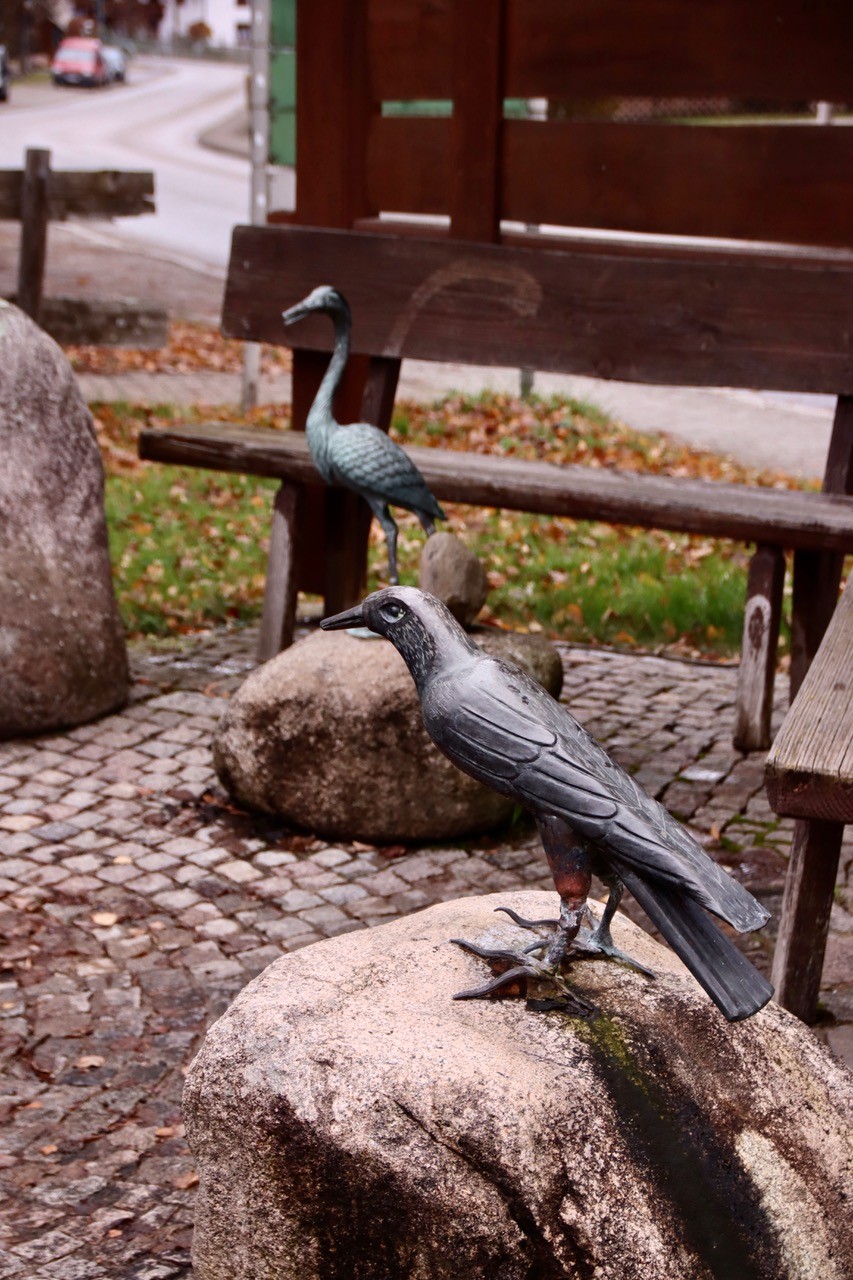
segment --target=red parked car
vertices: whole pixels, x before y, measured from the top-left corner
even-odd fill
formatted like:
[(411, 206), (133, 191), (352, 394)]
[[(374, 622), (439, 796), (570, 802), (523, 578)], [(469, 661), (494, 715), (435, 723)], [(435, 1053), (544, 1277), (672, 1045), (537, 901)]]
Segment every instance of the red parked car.
[(78, 37), (68, 37), (61, 42), (51, 63), (51, 76), (55, 84), (82, 85), (95, 87), (106, 84), (110, 77), (100, 40), (92, 38)]

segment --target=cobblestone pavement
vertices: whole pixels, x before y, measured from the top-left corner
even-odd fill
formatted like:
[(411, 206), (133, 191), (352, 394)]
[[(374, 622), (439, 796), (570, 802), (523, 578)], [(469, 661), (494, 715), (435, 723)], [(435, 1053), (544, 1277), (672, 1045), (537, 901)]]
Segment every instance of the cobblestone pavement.
[[(252, 632), (214, 636), (181, 653), (137, 651), (133, 700), (124, 712), (66, 733), (0, 744), (0, 878), (4, 941), (0, 999), (4, 1121), (0, 1167), (5, 1235), (0, 1254), (0, 1280), (160, 1280), (189, 1276), (194, 1171), (181, 1126), (180, 1097), (184, 1072), (206, 1028), (245, 983), (279, 955), (329, 936), (386, 921), (440, 900), (473, 893), (551, 885), (531, 830), (514, 837), (404, 851), (322, 841), (232, 808), (215, 784), (209, 749), (211, 732), (229, 694), (252, 665)], [(778, 908), (790, 830), (775, 820), (763, 795), (761, 757), (743, 757), (731, 748), (735, 669), (582, 649), (566, 649), (566, 695), (579, 717), (643, 783), (693, 826), (710, 848), (773, 909)], [(848, 1061), (853, 1060), (853, 918), (837, 905), (824, 974), (825, 1022), (818, 1032)], [(772, 936), (744, 942), (760, 968), (770, 967)], [(839, 901), (849, 890), (853, 849), (845, 846)]]

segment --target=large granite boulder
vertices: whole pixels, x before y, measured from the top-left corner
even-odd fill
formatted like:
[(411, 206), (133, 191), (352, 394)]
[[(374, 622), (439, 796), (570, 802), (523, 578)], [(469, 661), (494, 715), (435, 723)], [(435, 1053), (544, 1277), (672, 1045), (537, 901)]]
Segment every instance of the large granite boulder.
[(103, 501), (103, 469), (92, 421), (69, 364), (59, 347), (18, 309), (0, 300), (0, 625), (0, 738), (78, 724), (121, 706), (127, 697), (128, 671), (123, 631), (113, 592)]
[[(452, 838), (497, 827), (510, 818), (514, 804), (459, 772), (435, 747), (424, 730), (416, 689), (403, 660), (389, 642), (378, 638), (360, 639), (344, 633), (317, 633), (292, 646), (253, 672), (231, 700), (214, 736), (213, 751), (217, 774), (232, 797), (245, 806), (282, 816), (295, 824), (331, 838), (352, 838), (379, 842)], [(483, 648), (523, 666), (556, 697), (563, 683), (559, 653), (542, 638), (483, 629), (473, 635)]]
[(555, 914), (556, 895), (529, 892), (452, 901), (375, 929), (336, 937), (279, 959), (245, 989), (209, 1032), (186, 1080), (184, 1114), (200, 1177), (193, 1253), (197, 1280), (550, 1280), (591, 1277), (601, 1280), (840, 1280), (853, 1274), (853, 1221), (848, 1208), (853, 1176), (853, 1078), (797, 1019), (773, 1004), (746, 1022), (728, 1025), (673, 954), (617, 916), (616, 942), (659, 973), (653, 981), (610, 961), (577, 964), (576, 985), (601, 1011), (590, 1022), (529, 1008), (519, 999), (453, 1003), (452, 993), (484, 981), (485, 965), (447, 942), (451, 936), (502, 945), (529, 937), (493, 911), (502, 902), (533, 918)]

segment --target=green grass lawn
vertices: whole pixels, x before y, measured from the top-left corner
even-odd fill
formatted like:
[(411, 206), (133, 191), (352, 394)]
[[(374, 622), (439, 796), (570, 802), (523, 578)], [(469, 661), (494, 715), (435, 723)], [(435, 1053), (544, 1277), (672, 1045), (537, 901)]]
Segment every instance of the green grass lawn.
[[(465, 540), (487, 566), (491, 590), (485, 619), (504, 626), (535, 630), (564, 639), (713, 657), (733, 657), (739, 650), (749, 549), (729, 542), (508, 512), (450, 505), (448, 526)], [(134, 440), (140, 423), (168, 422), (178, 416), (169, 406), (147, 411), (127, 406), (93, 406), (107, 468), (107, 513), (119, 604), (130, 635), (177, 635), (224, 622), (257, 619), (261, 608), (274, 481), (136, 462)], [(677, 474), (780, 483), (779, 477), (764, 477), (652, 436), (634, 434), (588, 406), (560, 398), (528, 402), (497, 395), (471, 399), (453, 396), (435, 406), (400, 405), (393, 432), (403, 442)], [(401, 579), (415, 584), (423, 536), (413, 516), (399, 512)], [(371, 538), (369, 590), (384, 584), (387, 568), (385, 543), (374, 521)], [(253, 414), (250, 421), (286, 427), (286, 415)], [(234, 416), (205, 410), (205, 418)]]

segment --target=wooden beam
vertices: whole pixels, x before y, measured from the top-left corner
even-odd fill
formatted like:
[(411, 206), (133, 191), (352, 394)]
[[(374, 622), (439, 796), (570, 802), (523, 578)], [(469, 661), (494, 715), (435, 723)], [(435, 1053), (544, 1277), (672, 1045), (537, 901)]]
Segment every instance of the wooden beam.
[[(288, 345), (292, 338), (280, 325), (281, 300), (302, 297), (321, 280), (332, 279), (347, 297), (354, 313), (353, 351), (374, 355), (518, 367), (519, 357), (536, 369), (659, 384), (759, 387), (787, 390), (853, 393), (853, 260), (695, 250), (690, 256), (669, 255), (666, 248), (625, 250), (556, 248), (552, 251), (356, 232), (269, 226), (235, 228), (223, 313), (224, 332), (237, 338)], [(333, 333), (326, 317), (301, 323), (297, 340), (302, 348), (329, 351)]]

